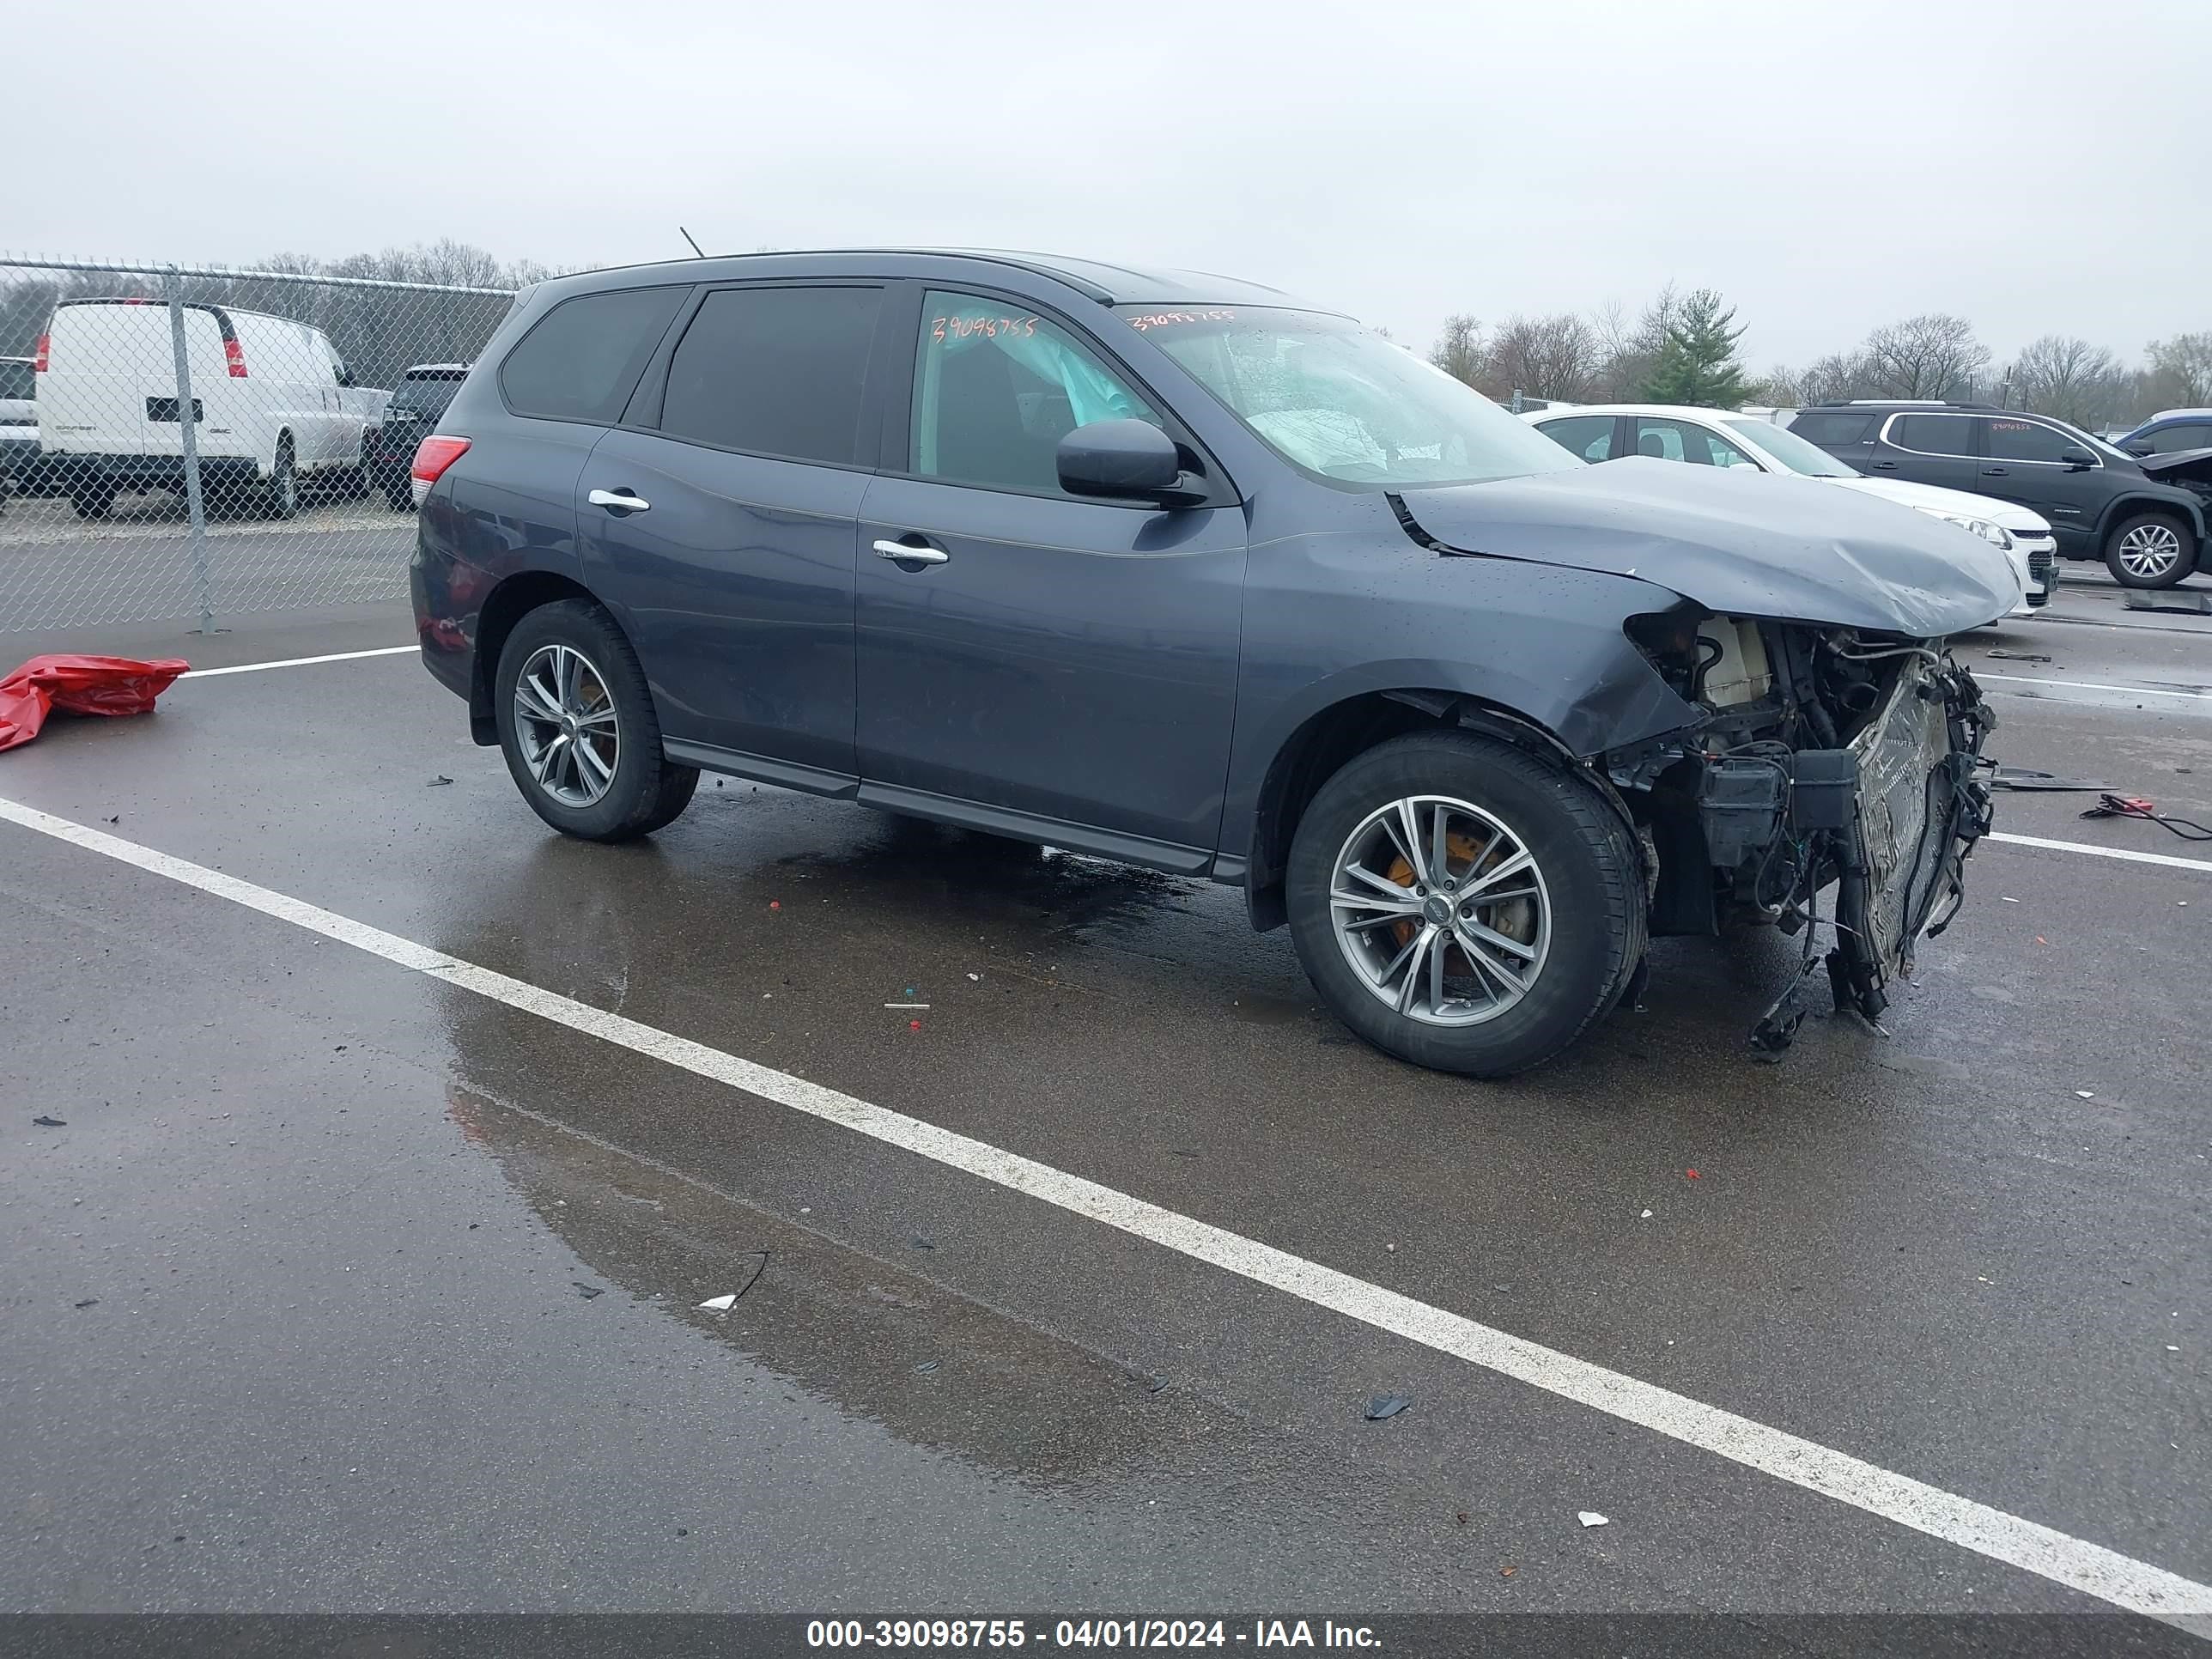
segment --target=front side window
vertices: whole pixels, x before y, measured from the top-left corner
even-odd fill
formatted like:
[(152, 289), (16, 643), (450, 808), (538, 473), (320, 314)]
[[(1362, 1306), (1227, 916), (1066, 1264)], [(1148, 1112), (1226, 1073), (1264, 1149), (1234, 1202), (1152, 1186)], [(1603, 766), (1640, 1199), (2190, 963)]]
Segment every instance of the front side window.
[[(2169, 453), (2212, 447), (2212, 424), (2179, 424), (2159, 429), (2147, 435), (2153, 453)], [(4, 366), (0, 366), (0, 372), (4, 372)]]
[(0, 400), (33, 400), (36, 396), (36, 379), (32, 364), (27, 362), (0, 361)]
[(1536, 428), (1570, 453), (1592, 463), (1610, 459), (1615, 422), (1611, 416), (1575, 416), (1544, 422)]
[(2010, 460), (2059, 464), (2064, 451), (2083, 447), (2077, 441), (2054, 428), (2037, 422), (2002, 418), (1984, 421), (1987, 458), (1995, 460)]
[(1970, 457), (1974, 453), (1972, 424), (1967, 417), (1949, 415), (1910, 414), (1897, 416), (1887, 433), (1888, 441), (1898, 447), (1941, 456)]
[(550, 310), (509, 352), (500, 370), (500, 383), (510, 406), (517, 414), (553, 419), (610, 423), (619, 419), (642, 370), (689, 289), (677, 288), (604, 290), (564, 301)]
[(1637, 453), (1698, 465), (1758, 468), (1755, 462), (1717, 434), (1698, 424), (1671, 419), (1638, 416), (1636, 421)]
[(930, 291), (925, 295), (914, 386), (910, 471), (948, 482), (1037, 493), (1058, 494), (1057, 445), (1070, 431), (1094, 422), (1133, 418), (1165, 426), (1152, 406), (1095, 353), (1061, 328), (1018, 302), (952, 292)]
[(801, 286), (720, 290), (707, 295), (672, 356), (659, 427), (667, 437), (793, 459), (849, 465), (857, 460), (863, 389), (883, 291), (877, 288)]
[(1272, 450), (1310, 475), (1343, 488), (1372, 489), (1493, 480), (1569, 469), (1583, 464), (1543, 434), (1417, 356), (1346, 318), (1267, 307), (1231, 307), (1181, 308), (1124, 304), (1118, 313), (1161, 347)]

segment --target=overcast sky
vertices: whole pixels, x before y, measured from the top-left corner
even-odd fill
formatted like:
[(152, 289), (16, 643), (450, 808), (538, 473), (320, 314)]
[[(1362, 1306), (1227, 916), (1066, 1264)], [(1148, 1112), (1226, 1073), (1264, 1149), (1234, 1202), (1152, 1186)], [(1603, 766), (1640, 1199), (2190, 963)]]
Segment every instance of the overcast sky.
[(1025, 247), (1232, 273), (1288, 289), (1426, 343), (1444, 316), (1638, 305), (1664, 282), (1717, 287), (1738, 306), (1753, 365), (1805, 362), (1898, 316), (1937, 308), (1966, 314), (2001, 357), (2044, 331), (2079, 332), (2132, 357), (2149, 337), (2212, 325), (2212, 158), (2203, 113), (2212, 79), (2212, 0), (1698, 3), (1692, 0), (1380, 5), (1124, 5), (530, 0), (499, 4), (234, 0), (21, 0), (0, 7), (15, 143), (0, 174), (0, 250), (238, 262), (284, 250), (328, 257), (446, 237), (567, 266), (680, 255), (679, 221), (712, 251), (890, 243)]

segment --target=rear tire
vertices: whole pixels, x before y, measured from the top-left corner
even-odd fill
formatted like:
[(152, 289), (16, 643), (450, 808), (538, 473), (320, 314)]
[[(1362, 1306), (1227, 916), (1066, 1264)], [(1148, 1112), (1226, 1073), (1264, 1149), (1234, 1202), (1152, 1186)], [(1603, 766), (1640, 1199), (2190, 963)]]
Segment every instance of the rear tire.
[[(673, 821), (686, 808), (698, 783), (698, 770), (667, 762), (651, 696), (634, 650), (608, 612), (590, 600), (570, 599), (531, 611), (513, 628), (501, 651), (494, 685), (494, 708), (501, 746), (514, 783), (538, 816), (556, 830), (576, 838), (612, 842), (649, 834)], [(532, 683), (517, 702), (526, 671)]]
[[(1298, 823), (1286, 872), (1285, 895), (1294, 947), (1323, 1001), (1358, 1035), (1388, 1054), (1434, 1069), (1487, 1078), (1510, 1076), (1556, 1055), (1617, 1003), (1643, 957), (1646, 930), (1640, 855), (1626, 823), (1589, 781), (1503, 741), (1452, 730), (1402, 736), (1355, 757), (1323, 785)], [(1401, 976), (1390, 965), (1425, 938), (1445, 954), (1431, 980), (1420, 955)], [(1419, 862), (1405, 858), (1401, 812), (1409, 803), (1427, 850)], [(1391, 883), (1414, 884), (1403, 900), (1346, 871), (1352, 866)], [(1446, 823), (1443, 875), (1436, 877), (1433, 840), (1440, 807)], [(1365, 892), (1376, 903), (1336, 902), (1332, 895)], [(1510, 857), (1522, 873), (1498, 877)]]
[(300, 489), (291, 441), (289, 435), (279, 438), (270, 479), (264, 487), (263, 514), (267, 519), (282, 521), (296, 518), (301, 505)]
[(73, 485), (70, 491), (70, 499), (77, 515), (82, 519), (91, 520), (104, 520), (110, 515), (117, 493), (113, 484), (102, 481), (89, 481)]
[(2170, 514), (2154, 511), (2131, 514), (2113, 526), (2105, 542), (2104, 560), (2114, 578), (2124, 587), (2150, 590), (2170, 588), (2194, 573), (2197, 550), (2195, 538), (2185, 522)]

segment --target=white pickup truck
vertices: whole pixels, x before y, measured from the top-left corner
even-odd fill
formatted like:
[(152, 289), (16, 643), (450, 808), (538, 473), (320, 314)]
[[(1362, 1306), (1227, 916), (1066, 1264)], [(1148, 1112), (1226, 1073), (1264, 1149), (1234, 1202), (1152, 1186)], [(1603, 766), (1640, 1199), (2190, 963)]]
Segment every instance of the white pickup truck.
[[(362, 436), (381, 416), (389, 392), (362, 387), (321, 331), (289, 319), (198, 302), (183, 307), (196, 443), (209, 510), (288, 519), (298, 513), (303, 485), (339, 486), (354, 494), (364, 490)], [(184, 456), (172, 321), (166, 305), (155, 300), (94, 299), (61, 301), (36, 348), (37, 407), (44, 456), (83, 518), (103, 518), (120, 490), (184, 488)]]

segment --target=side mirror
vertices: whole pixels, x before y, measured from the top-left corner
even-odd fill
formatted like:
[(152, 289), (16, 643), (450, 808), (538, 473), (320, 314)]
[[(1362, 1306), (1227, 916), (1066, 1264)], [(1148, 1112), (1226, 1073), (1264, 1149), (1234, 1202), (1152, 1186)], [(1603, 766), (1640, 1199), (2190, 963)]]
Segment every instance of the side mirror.
[(356, 384), (356, 379), (349, 366), (341, 363), (337, 366), (337, 382), (341, 387), (354, 387)]
[(1148, 501), (1164, 507), (1193, 506), (1206, 500), (1206, 491), (1186, 478), (1176, 442), (1156, 426), (1134, 418), (1089, 422), (1065, 434), (1055, 447), (1059, 485), (1069, 494), (1111, 500)]
[(2128, 453), (2138, 458), (2147, 457), (2156, 453), (2154, 441), (2147, 438), (2139, 438), (2128, 441), (2120, 447)]
[(2061, 451), (2059, 460), (2070, 471), (2081, 471), (2094, 467), (2096, 464), (2094, 458), (2087, 452), (2078, 447), (2068, 447)]

